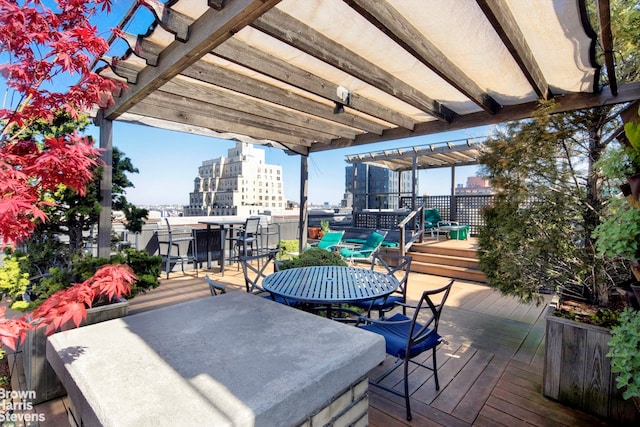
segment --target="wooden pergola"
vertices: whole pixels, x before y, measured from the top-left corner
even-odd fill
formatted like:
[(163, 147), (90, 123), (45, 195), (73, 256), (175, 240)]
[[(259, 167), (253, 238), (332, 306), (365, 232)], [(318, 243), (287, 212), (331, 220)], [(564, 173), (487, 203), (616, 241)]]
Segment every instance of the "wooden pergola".
[[(390, 149), (372, 152), (349, 155), (346, 158), (347, 163), (354, 165), (361, 164), (386, 168), (400, 175), (403, 172), (411, 171), (412, 189), (412, 206), (416, 207), (416, 196), (418, 192), (418, 171), (448, 167), (451, 171), (451, 196), (454, 196), (455, 184), (455, 168), (459, 166), (470, 166), (479, 164), (478, 159), (484, 138), (469, 139), (450, 141)], [(354, 166), (352, 182), (356, 182), (355, 174), (356, 168)]]
[[(588, 23), (584, 0), (550, 0), (530, 2), (513, 0), (263, 0), (146, 0), (135, 4), (119, 25), (119, 38), (110, 40), (112, 50), (95, 64), (99, 74), (125, 82), (129, 88), (116, 95), (114, 105), (98, 113), (101, 147), (106, 149), (104, 161), (111, 165), (112, 121), (116, 120), (276, 147), (301, 156), (300, 228), (307, 229), (307, 158), (311, 153), (529, 118), (541, 99), (556, 99), (558, 112), (631, 101), (640, 98), (640, 82), (619, 85), (616, 80), (607, 0), (599, 0), (599, 39), (604, 55), (609, 86), (598, 87), (600, 67), (594, 59), (598, 36)], [(102, 255), (109, 249), (111, 172), (108, 167), (102, 185), (103, 207), (98, 236)]]

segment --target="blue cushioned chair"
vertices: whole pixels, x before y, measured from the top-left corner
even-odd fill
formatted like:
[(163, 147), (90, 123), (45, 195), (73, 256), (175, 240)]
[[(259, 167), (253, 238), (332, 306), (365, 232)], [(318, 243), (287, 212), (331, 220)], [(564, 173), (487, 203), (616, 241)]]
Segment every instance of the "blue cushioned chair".
[(341, 256), (347, 261), (352, 264), (354, 260), (370, 261), (373, 256), (379, 249), (387, 234), (387, 231), (377, 230), (370, 233), (365, 242), (360, 246), (356, 248), (341, 248), (340, 251)]
[[(371, 310), (378, 310), (378, 318), (384, 318), (384, 314), (395, 308), (397, 303), (406, 303), (406, 298), (407, 286), (412, 258), (411, 256), (403, 256), (392, 254), (385, 254), (383, 258), (378, 252), (373, 255), (371, 262), (371, 270), (380, 269), (387, 274), (396, 277), (400, 285), (394, 293), (386, 297), (378, 298), (372, 301), (365, 301), (352, 303), (361, 308), (368, 310), (367, 316), (371, 317)], [(403, 313), (406, 315), (406, 306), (402, 305)]]
[[(408, 379), (410, 362), (434, 372), (435, 390), (439, 390), (436, 359), (436, 348), (444, 340), (438, 332), (439, 321), (441, 313), (454, 281), (453, 278), (446, 286), (433, 290), (424, 291), (417, 305), (412, 318), (399, 313), (387, 319), (379, 320), (364, 317), (359, 320), (357, 327), (382, 335), (385, 340), (387, 353), (397, 358), (393, 366), (376, 379), (369, 382), (373, 385), (379, 387), (401, 397), (405, 397), (407, 420), (412, 420)], [(385, 386), (381, 382), (401, 365), (404, 365), (404, 394), (392, 388)], [(432, 349), (432, 368), (413, 359), (422, 353)]]

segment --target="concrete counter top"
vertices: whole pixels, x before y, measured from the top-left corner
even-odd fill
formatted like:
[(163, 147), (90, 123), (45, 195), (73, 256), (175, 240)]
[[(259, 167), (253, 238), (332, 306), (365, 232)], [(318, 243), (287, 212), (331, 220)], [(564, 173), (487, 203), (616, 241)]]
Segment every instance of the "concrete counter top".
[(86, 425), (125, 426), (169, 426), (182, 425), (285, 426), (299, 424), (385, 359), (384, 339), (374, 334), (297, 310), (265, 299), (241, 292), (233, 292), (55, 334), (47, 342), (47, 357), (66, 389), (78, 415)]

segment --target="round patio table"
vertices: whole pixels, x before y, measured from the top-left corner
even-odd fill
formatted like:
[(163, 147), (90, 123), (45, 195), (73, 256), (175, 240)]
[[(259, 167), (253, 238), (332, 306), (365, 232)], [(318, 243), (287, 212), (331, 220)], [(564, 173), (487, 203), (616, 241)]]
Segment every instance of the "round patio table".
[(266, 277), (262, 283), (263, 288), (271, 293), (282, 297), (288, 301), (303, 302), (312, 304), (323, 305), (327, 306), (327, 317), (331, 319), (331, 304), (337, 304), (359, 302), (385, 297), (395, 291), (399, 286), (399, 282), (394, 276), (364, 268), (336, 266), (312, 266), (283, 270), (272, 274)]

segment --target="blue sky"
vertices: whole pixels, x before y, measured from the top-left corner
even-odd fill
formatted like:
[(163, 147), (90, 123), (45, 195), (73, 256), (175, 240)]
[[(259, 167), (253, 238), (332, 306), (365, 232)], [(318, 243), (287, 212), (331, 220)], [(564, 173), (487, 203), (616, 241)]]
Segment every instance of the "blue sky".
[[(162, 204), (187, 205), (199, 165), (204, 161), (226, 155), (228, 149), (234, 145), (233, 141), (218, 139), (130, 124), (114, 122), (113, 135), (113, 144), (128, 156), (141, 173), (129, 176), (135, 187), (127, 190), (127, 199), (137, 205)], [(486, 136), (491, 128), (484, 127), (457, 132), (452, 132), (316, 153), (309, 155), (309, 201), (313, 204), (338, 204), (343, 197), (346, 161), (347, 155), (400, 147)], [(300, 156), (289, 156), (281, 150), (267, 148), (266, 153), (266, 163), (282, 165), (285, 196), (287, 200), (299, 201)], [(420, 194), (439, 195), (450, 194), (451, 168), (443, 168), (420, 172)], [(456, 167), (456, 184), (465, 184), (468, 176), (476, 176), (477, 166)], [(97, 137), (99, 129), (95, 128), (90, 132)]]

